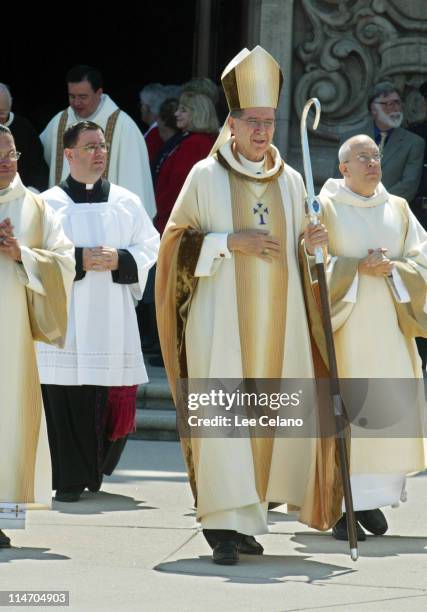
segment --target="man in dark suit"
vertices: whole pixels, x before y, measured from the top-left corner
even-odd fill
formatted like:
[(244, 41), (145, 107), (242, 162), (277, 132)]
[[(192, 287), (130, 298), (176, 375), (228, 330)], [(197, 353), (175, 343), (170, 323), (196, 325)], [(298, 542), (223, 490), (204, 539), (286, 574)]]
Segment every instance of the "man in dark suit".
[[(413, 211), (424, 228), (427, 229), (427, 146), (424, 154), (422, 178), (420, 182), (413, 207)], [(427, 81), (420, 86), (419, 90), (423, 98), (424, 120), (418, 123), (413, 125), (409, 128), (411, 132), (421, 137), (427, 144)], [(426, 371), (427, 359), (427, 339), (423, 338), (416, 338), (419, 353), (422, 359), (423, 371)]]
[[(424, 162), (422, 178), (418, 188), (417, 196), (415, 199), (415, 204), (413, 211), (416, 216), (425, 229), (427, 228), (427, 145), (424, 156)], [(419, 90), (423, 98), (424, 120), (409, 127), (409, 130), (413, 133), (423, 138), (424, 142), (427, 143), (427, 81), (420, 86)]]
[(423, 139), (407, 130), (400, 127), (403, 119), (402, 106), (402, 99), (392, 82), (383, 82), (374, 86), (369, 93), (368, 100), (369, 118), (364, 124), (347, 133), (343, 134), (339, 146), (350, 137), (357, 134), (365, 134), (371, 137), (379, 147), (382, 154), (382, 181), (388, 192), (401, 197), (410, 202), (414, 200), (422, 174), (425, 144)]

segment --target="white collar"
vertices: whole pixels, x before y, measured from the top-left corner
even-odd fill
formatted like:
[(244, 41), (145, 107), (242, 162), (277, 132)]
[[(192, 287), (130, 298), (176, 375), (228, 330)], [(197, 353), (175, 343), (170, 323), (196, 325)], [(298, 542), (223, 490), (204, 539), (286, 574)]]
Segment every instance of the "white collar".
[[(256, 173), (259, 171), (259, 166), (254, 172), (254, 164), (257, 165), (265, 163), (263, 162), (252, 162), (239, 155), (239, 160), (236, 160), (233, 154), (232, 147), (233, 142), (230, 138), (226, 143), (219, 148), (219, 152), (229, 165), (238, 172), (251, 178), (260, 179), (260, 175)], [(270, 170), (264, 171), (261, 178), (265, 179), (274, 177), (280, 170), (282, 166), (282, 161), (279, 150), (274, 145), (270, 145), (269, 153), (271, 153), (273, 161), (273, 166)]]
[(258, 161), (252, 161), (243, 156), (242, 154), (238, 153), (239, 160), (242, 165), (248, 170), (254, 174), (265, 174), (264, 164), (265, 166), (265, 155), (262, 160)]
[(9, 117), (7, 121), (4, 125), (7, 127), (9, 127), (12, 123), (14, 119), (15, 116), (13, 112), (11, 111), (9, 111)]

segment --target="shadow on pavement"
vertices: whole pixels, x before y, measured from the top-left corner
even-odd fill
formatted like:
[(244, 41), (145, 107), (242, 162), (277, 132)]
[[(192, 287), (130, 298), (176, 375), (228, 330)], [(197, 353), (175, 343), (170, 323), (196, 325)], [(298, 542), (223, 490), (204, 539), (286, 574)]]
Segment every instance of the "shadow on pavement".
[(305, 577), (307, 583), (314, 581), (331, 579), (337, 576), (341, 576), (357, 571), (343, 566), (323, 563), (298, 555), (265, 555), (256, 558), (246, 555), (241, 555), (239, 564), (232, 566), (221, 566), (213, 564), (211, 556), (200, 556), (196, 558), (186, 558), (159, 564), (153, 569), (169, 573), (205, 577), (223, 577), (230, 583), (264, 584), (282, 583), (296, 578)]
[(56, 561), (59, 560), (68, 560), (71, 558), (63, 555), (50, 553), (48, 548), (14, 547), (9, 548), (4, 548), (0, 549), (0, 563), (22, 560)]
[(186, 470), (179, 442), (173, 441), (165, 441), (161, 443), (162, 447), (162, 453), (158, 452), (158, 441), (135, 440), (132, 439), (127, 441), (126, 447), (128, 452), (123, 453), (116, 471), (113, 475), (122, 470), (136, 471), (141, 470), (145, 472), (170, 472), (172, 477), (177, 471), (180, 476), (186, 476)]
[(124, 475), (120, 474), (120, 469), (118, 469), (118, 473), (114, 473), (104, 482), (109, 483), (129, 483), (129, 479), (133, 482), (146, 481), (160, 481), (177, 482), (181, 482), (188, 483), (188, 475), (172, 475), (169, 473), (162, 473), (160, 470), (159, 473), (155, 475), (141, 475), (136, 472), (133, 474), (128, 474), (128, 473)]
[(157, 507), (147, 506), (144, 501), (135, 499), (128, 496), (109, 493), (102, 491), (95, 493), (85, 491), (79, 501), (71, 503), (64, 502), (60, 502), (53, 500), (52, 505), (52, 509), (60, 513), (75, 515), (82, 515), (103, 514), (109, 512), (124, 511), (147, 510), (159, 509)]
[[(427, 554), (427, 537), (381, 536), (372, 536), (367, 533), (367, 540), (359, 543), (358, 549), (360, 558), (364, 557), (368, 557), (372, 558), (397, 556), (405, 554)], [(294, 537), (291, 537), (291, 541), (302, 546), (295, 548), (295, 550), (304, 554), (343, 554), (348, 555), (349, 548), (348, 543), (335, 540), (330, 534), (310, 534), (296, 533)]]

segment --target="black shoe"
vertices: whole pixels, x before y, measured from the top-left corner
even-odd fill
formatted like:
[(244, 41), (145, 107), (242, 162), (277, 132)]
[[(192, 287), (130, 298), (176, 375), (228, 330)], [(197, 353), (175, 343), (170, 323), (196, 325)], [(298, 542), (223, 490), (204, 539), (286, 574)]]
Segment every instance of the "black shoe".
[(380, 509), (371, 509), (373, 510), (357, 511), (356, 514), (357, 519), (365, 529), (374, 535), (381, 535), (385, 534), (388, 529), (388, 524), (386, 519), (384, 515)]
[(264, 551), (263, 547), (260, 543), (256, 541), (255, 537), (250, 535), (238, 534), (239, 538), (238, 547), (238, 552), (242, 554), (253, 555), (262, 555)]
[[(332, 534), (335, 539), (344, 541), (348, 541), (347, 524), (346, 514), (344, 513), (340, 520), (333, 526), (332, 530)], [(356, 519), (356, 528), (357, 538), (358, 542), (366, 540), (366, 535)]]
[(11, 546), (11, 542), (9, 537), (0, 529), (0, 548), (10, 548)]
[(93, 481), (91, 484), (86, 486), (87, 489), (91, 492), (98, 492), (101, 488), (103, 481), (103, 475), (101, 475), (98, 481)]
[(218, 542), (215, 546), (213, 550), (213, 559), (214, 563), (222, 565), (234, 565), (239, 561), (239, 557), (238, 544), (236, 540), (232, 539)]
[(90, 492), (99, 492), (101, 488), (102, 484), (102, 482), (98, 484), (86, 487)]
[(86, 487), (70, 487), (69, 489), (63, 490), (57, 490), (54, 500), (62, 502), (77, 502), (80, 498), (85, 488)]

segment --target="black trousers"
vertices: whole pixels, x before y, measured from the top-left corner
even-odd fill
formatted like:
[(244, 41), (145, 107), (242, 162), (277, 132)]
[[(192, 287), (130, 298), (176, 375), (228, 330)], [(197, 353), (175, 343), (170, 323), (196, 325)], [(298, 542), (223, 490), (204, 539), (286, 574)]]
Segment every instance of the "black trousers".
[(124, 449), (127, 437), (112, 442), (107, 439), (105, 428), (108, 387), (85, 385), (81, 386), (41, 385), (46, 418), (52, 466), (52, 487), (56, 490), (64, 490), (80, 487), (98, 490), (102, 482), (103, 474), (111, 474), (116, 466)]
[(239, 541), (239, 535), (237, 531), (231, 530), (205, 529), (203, 529), (203, 534), (209, 545), (213, 549), (217, 543), (225, 541)]
[(427, 356), (427, 339), (419, 337), (418, 338), (417, 336), (416, 341), (418, 352), (422, 360), (422, 366), (423, 372), (424, 372), (426, 368)]

